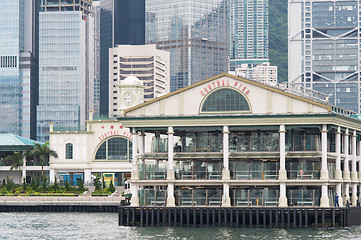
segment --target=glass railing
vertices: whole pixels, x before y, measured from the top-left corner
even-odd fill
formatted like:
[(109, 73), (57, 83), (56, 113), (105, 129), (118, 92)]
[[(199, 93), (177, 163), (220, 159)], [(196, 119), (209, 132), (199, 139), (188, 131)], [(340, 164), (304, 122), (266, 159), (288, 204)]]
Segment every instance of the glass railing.
[(280, 190), (272, 188), (268, 189), (255, 189), (237, 188), (233, 188), (235, 189), (231, 189), (230, 193), (231, 201), (232, 206), (278, 206), (279, 191)]
[(230, 162), (230, 169), (231, 179), (239, 180), (256, 179), (277, 179), (278, 177), (279, 163), (277, 162), (251, 162), (237, 161), (239, 162), (233, 161), (235, 162)]
[(289, 202), (289, 206), (305, 206), (310, 207), (319, 206), (319, 202), (320, 196), (319, 197), (320, 191), (322, 189), (317, 190), (313, 189), (302, 189), (298, 190), (290, 189), (287, 191), (288, 195), (287, 197)]
[(182, 189), (176, 190), (176, 205), (179, 206), (219, 206), (223, 203), (221, 202), (222, 196), (222, 189), (206, 188), (196, 188), (194, 189)]
[(152, 151), (156, 153), (164, 153), (168, 152), (168, 139), (166, 138), (153, 137), (152, 144)]
[(146, 206), (165, 206), (166, 204), (167, 194), (167, 190), (161, 189), (163, 190), (155, 189), (144, 189), (143, 191), (141, 190), (139, 196), (140, 194), (140, 204)]
[(179, 180), (196, 179), (205, 179), (214, 180), (221, 179), (222, 177), (222, 165), (221, 161), (213, 162), (189, 161), (191, 162), (179, 162), (176, 164), (175, 171), (175, 178)]

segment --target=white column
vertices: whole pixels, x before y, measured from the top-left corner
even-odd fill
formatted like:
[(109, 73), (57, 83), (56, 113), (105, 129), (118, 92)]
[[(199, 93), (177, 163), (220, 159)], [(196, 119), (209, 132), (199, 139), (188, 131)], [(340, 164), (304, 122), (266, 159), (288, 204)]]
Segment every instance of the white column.
[(131, 176), (131, 180), (139, 180), (138, 163), (138, 135), (135, 129), (133, 129), (132, 136), (133, 134), (132, 151), (133, 156), (132, 159), (132, 167)]
[(139, 188), (138, 186), (133, 184), (132, 182), (130, 187), (131, 189), (132, 198), (131, 196), (131, 202), (130, 200), (131, 205), (129, 206), (135, 207), (139, 206)]
[(143, 130), (139, 135), (139, 140), (138, 138), (139, 146), (139, 154), (144, 154), (145, 152), (145, 134)]
[(137, 143), (138, 139), (138, 135), (135, 129), (135, 127), (132, 132), (133, 136), (132, 150), (133, 156), (132, 162), (131, 179), (130, 183), (131, 183), (130, 189), (132, 195), (130, 203), (131, 203), (131, 206), (139, 206), (139, 186), (133, 182), (139, 180), (138, 161), (137, 162), (138, 152), (138, 148)]
[(285, 147), (285, 135), (286, 131), (285, 129), (285, 125), (280, 125), (280, 131), (279, 129), (280, 137), (279, 135), (280, 158), (280, 163), (279, 176), (279, 180), (286, 180), (287, 178), (287, 173), (285, 165), (285, 154), (286, 156)]
[(230, 189), (229, 183), (224, 183), (223, 185), (223, 189), (222, 204), (223, 207), (230, 207), (231, 205), (231, 203), (229, 195), (229, 187)]
[(342, 185), (343, 184), (340, 183), (336, 184), (336, 192), (339, 197), (339, 206), (342, 207), (343, 207), (343, 203), (342, 188), (341, 190)]
[(280, 190), (279, 205), (277, 206), (282, 207), (286, 207), (288, 206), (286, 194), (286, 184), (284, 183), (280, 183)]
[(352, 143), (351, 141), (352, 147), (352, 163), (351, 180), (356, 181), (358, 180), (357, 175), (356, 155), (356, 140), (357, 134), (356, 136), (356, 132), (354, 129), (352, 137)]
[(50, 184), (53, 184), (55, 181), (55, 170), (54, 169), (50, 169), (49, 174), (49, 178)]
[(229, 131), (228, 126), (223, 126), (223, 164), (222, 179), (224, 180), (228, 180), (230, 179), (229, 162)]
[(346, 180), (350, 180), (349, 163), (349, 131), (347, 128), (344, 137), (344, 164), (343, 179)]
[(24, 181), (24, 178), (26, 181), (26, 174), (27, 176), (26, 171), (26, 158), (24, 155), (23, 160), (22, 173), (22, 177), (23, 178), (19, 179), (21, 185)]
[[(87, 186), (91, 186), (92, 184), (91, 174), (91, 170), (89, 169), (84, 169), (84, 185)], [(114, 181), (113, 184), (115, 185)]]
[(327, 180), (329, 179), (327, 167), (327, 130), (327, 125), (325, 124), (322, 125), (321, 135), (322, 153), (321, 173), (320, 180)]
[(174, 154), (173, 150), (174, 144), (174, 136), (173, 127), (168, 127), (168, 161), (167, 178), (169, 180), (174, 180), (174, 165), (173, 158)]
[[(341, 162), (341, 128), (339, 127), (337, 128), (336, 137), (336, 145), (335, 143), (336, 151), (336, 163), (334, 176), (336, 180), (342, 180)], [(339, 193), (338, 195), (341, 197), (341, 196)], [(340, 200), (339, 202), (341, 202)]]
[(174, 190), (174, 184), (172, 183), (168, 183), (167, 194), (167, 207), (175, 207), (175, 203)]
[(330, 207), (329, 203), (328, 192), (328, 185), (324, 184), (323, 186), (322, 184), (322, 190), (320, 203), (320, 207)]
[(352, 193), (351, 200), (352, 206), (356, 206), (357, 202), (357, 184), (352, 184)]

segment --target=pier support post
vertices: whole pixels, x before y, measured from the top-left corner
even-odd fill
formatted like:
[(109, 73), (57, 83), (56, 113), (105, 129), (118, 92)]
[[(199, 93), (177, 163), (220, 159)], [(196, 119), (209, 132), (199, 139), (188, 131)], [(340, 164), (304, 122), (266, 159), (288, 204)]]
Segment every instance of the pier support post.
[(286, 153), (285, 144), (285, 135), (286, 131), (285, 129), (285, 125), (280, 125), (280, 131), (279, 129), (280, 136), (279, 141), (280, 153), (280, 163), (279, 176), (279, 180), (286, 180), (287, 178), (287, 174), (285, 164), (285, 157)]
[(344, 156), (345, 156), (344, 160), (344, 164), (343, 179), (346, 180), (350, 180), (349, 163), (349, 129), (346, 129), (346, 131), (344, 137)]
[(329, 203), (328, 192), (328, 185), (324, 184), (323, 186), (322, 184), (322, 193), (320, 203), (320, 207), (330, 207)]
[(279, 207), (286, 207), (288, 206), (286, 194), (286, 184), (281, 182), (280, 185), (280, 192), (279, 203)]
[(138, 207), (139, 205), (139, 201), (138, 186), (133, 184), (131, 184), (131, 193), (132, 195), (131, 200), (130, 202), (132, 207)]
[(352, 147), (352, 165), (351, 176), (351, 180), (356, 181), (358, 180), (356, 165), (356, 139), (357, 135), (356, 134), (356, 130), (354, 130), (353, 132), (352, 139), (352, 143), (351, 141)]
[(322, 125), (321, 135), (322, 153), (321, 173), (320, 180), (327, 180), (329, 179), (327, 167), (327, 130), (327, 125), (325, 124)]
[(132, 196), (131, 199), (131, 206), (138, 207), (139, 205), (139, 194), (138, 185), (134, 184), (133, 181), (135, 181), (139, 180), (138, 161), (138, 147), (137, 145), (138, 135), (135, 128), (134, 127), (132, 131), (133, 137), (132, 151), (133, 155), (132, 163), (131, 178), (131, 192)]
[(223, 164), (222, 179), (224, 180), (228, 180), (230, 179), (229, 162), (229, 130), (228, 126), (223, 126)]
[[(335, 143), (336, 151), (336, 164), (335, 169), (336, 167), (334, 174), (334, 178), (337, 180), (342, 180), (341, 162), (341, 133), (342, 135), (341, 128), (339, 127), (337, 128), (336, 137), (336, 145)], [(341, 196), (340, 192), (339, 194), (338, 192), (339, 196)]]

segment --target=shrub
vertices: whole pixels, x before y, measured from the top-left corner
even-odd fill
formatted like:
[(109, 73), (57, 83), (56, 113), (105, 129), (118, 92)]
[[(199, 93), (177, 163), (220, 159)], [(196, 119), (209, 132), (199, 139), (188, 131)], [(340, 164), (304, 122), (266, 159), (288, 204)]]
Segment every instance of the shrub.
[(109, 186), (109, 191), (112, 193), (114, 193), (116, 190), (113, 184), (113, 183), (112, 179)]
[(23, 187), (22, 185), (23, 189), (24, 193), (25, 192), (27, 187), (26, 185), (26, 181), (24, 177), (23, 179)]
[(59, 186), (57, 182), (57, 178), (55, 176), (55, 180), (53, 186), (54, 191), (57, 192), (59, 190)]
[(45, 192), (47, 191), (46, 179), (47, 178), (43, 177), (42, 186), (42, 191)]
[(82, 178), (79, 178), (78, 183), (78, 189), (80, 192), (84, 192), (85, 191), (84, 184)]
[(66, 178), (65, 184), (65, 188), (66, 192), (69, 192), (71, 188), (70, 187), (68, 180)]

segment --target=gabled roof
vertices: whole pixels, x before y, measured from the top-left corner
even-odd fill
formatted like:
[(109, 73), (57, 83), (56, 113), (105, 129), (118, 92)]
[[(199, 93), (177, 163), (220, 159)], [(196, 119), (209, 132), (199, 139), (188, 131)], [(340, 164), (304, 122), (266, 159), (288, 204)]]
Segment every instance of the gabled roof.
[(233, 79), (242, 81), (245, 83), (252, 85), (278, 93), (296, 99), (312, 104), (322, 107), (326, 109), (330, 112), (332, 112), (332, 106), (297, 95), (284, 91), (280, 89), (263, 84), (259, 82), (254, 81), (242, 78), (227, 73), (223, 73), (196, 83), (178, 90), (162, 96), (151, 100), (141, 104), (135, 106), (125, 110), (124, 113), (126, 117), (127, 113), (134, 110), (151, 104), (155, 102), (160, 101), (171, 96), (184, 92), (190, 89), (209, 82), (214, 81), (214, 80), (225, 76)]
[(0, 151), (27, 151), (32, 149), (36, 142), (37, 143), (42, 145), (44, 143), (39, 142), (26, 138), (11, 134), (0, 134)]

